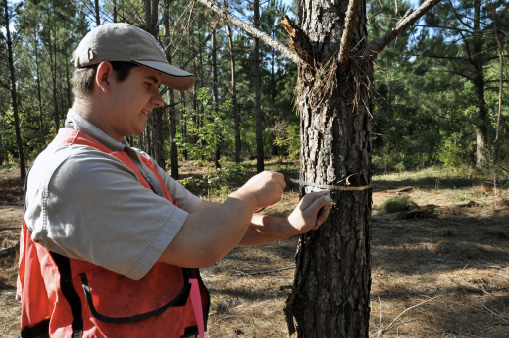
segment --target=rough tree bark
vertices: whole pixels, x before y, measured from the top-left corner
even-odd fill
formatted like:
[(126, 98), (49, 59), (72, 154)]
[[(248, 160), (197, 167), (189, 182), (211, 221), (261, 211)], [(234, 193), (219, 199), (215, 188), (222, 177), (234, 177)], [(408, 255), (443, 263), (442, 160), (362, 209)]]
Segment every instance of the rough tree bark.
[[(299, 65), (298, 80), (295, 93), (297, 105), (301, 118), (301, 149), (300, 176), (301, 180), (336, 186), (338, 190), (331, 190), (332, 205), (330, 217), (319, 230), (301, 236), (296, 257), (297, 263), (294, 285), (285, 310), (290, 335), (295, 333), (294, 318), (297, 324), (296, 334), (300, 337), (312, 338), (335, 337), (369, 337), (369, 298), (371, 281), (370, 272), (371, 266), (370, 249), (371, 227), (371, 145), (370, 140), (373, 72), (372, 61), (390, 41), (429, 11), (439, 0), (425, 0), (416, 11), (405, 16), (381, 39), (371, 45), (368, 44), (366, 25), (366, 0), (345, 0), (323, 1), (299, 0), (297, 7), (297, 25), (287, 19), (281, 23), (291, 38), (290, 45), (294, 52), (281, 47), (262, 32), (225, 14), (211, 0), (198, 0), (209, 8), (219, 13), (225, 20), (247, 31), (277, 49)], [(303, 195), (310, 188), (301, 187)]]
[[(344, 179), (352, 174), (349, 182), (362, 190), (331, 191), (333, 206), (328, 222), (319, 230), (301, 236), (296, 257), (296, 271), (293, 291), (287, 301), (286, 311), (290, 334), (294, 329), (292, 316), (296, 320), (298, 337), (369, 337), (369, 302), (371, 279), (371, 259), (370, 254), (371, 220), (370, 216), (372, 199), (369, 187), (371, 180), (371, 93), (373, 70), (371, 59), (362, 57), (367, 49), (366, 10), (365, 2), (353, 1), (351, 16), (345, 15), (349, 0), (337, 1), (335, 5), (308, 0), (302, 0), (296, 12), (302, 36), (299, 53), (309, 61), (299, 65), (298, 83), (295, 93), (301, 120), (301, 143), (300, 176), (302, 180), (323, 184), (339, 186)], [(349, 30), (343, 48), (339, 48), (347, 18)], [(350, 45), (356, 47), (350, 52)]]

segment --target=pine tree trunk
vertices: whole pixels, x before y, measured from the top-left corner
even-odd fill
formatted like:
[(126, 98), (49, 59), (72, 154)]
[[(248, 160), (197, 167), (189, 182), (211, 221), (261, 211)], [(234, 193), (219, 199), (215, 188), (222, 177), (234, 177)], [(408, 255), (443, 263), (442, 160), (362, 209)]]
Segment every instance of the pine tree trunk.
[(101, 24), (100, 21), (100, 13), (99, 0), (95, 0), (94, 3), (95, 4), (94, 6), (95, 14), (96, 26), (99, 26)]
[[(54, 22), (49, 30), (50, 34), (48, 42), (49, 43), (48, 50), (49, 48), (50, 67), (53, 87), (52, 89), (54, 109), (54, 118), (55, 130), (58, 130), (60, 127), (60, 117), (58, 100), (57, 85), (57, 56), (56, 41), (57, 41), (56, 32), (57, 30), (55, 26), (56, 24)], [(52, 39), (51, 32), (53, 32), (54, 44)]]
[(310, 40), (313, 52), (308, 54), (309, 63), (300, 63), (296, 97), (301, 120), (301, 147), (300, 176), (302, 180), (323, 184), (339, 186), (344, 178), (350, 176), (349, 182), (360, 190), (331, 190), (332, 205), (330, 217), (320, 229), (301, 236), (297, 250), (294, 289), (287, 301), (286, 313), (290, 332), (294, 329), (293, 317), (296, 321), (298, 337), (312, 338), (369, 337), (369, 330), (371, 270), (370, 246), (371, 234), (371, 213), (372, 195), (369, 186), (371, 179), (371, 91), (373, 72), (372, 62), (361, 52), (367, 48), (366, 11), (365, 1), (361, 1), (352, 43), (353, 48), (346, 70), (342, 71), (337, 63), (337, 56), (349, 0), (340, 0), (334, 11), (328, 3), (309, 0), (302, 0), (296, 13), (299, 25)]
[[(169, 89), (167, 93), (167, 99), (169, 107), (168, 114), (169, 137), (170, 147), (170, 176), (176, 180), (179, 180), (178, 159), (178, 149), (175, 141), (176, 133), (176, 110), (174, 100), (174, 93), (173, 89)], [(164, 39), (164, 48), (167, 60), (171, 65), (172, 59), (170, 44), (170, 29), (169, 6), (173, 0), (164, 0), (163, 5), (163, 17), (164, 33), (163, 31)]]
[(5, 28), (6, 31), (9, 67), (11, 84), (10, 92), (11, 92), (12, 101), (14, 117), (14, 124), (15, 128), (16, 140), (18, 150), (18, 154), (20, 163), (20, 174), (22, 179), (24, 179), (26, 175), (24, 152), (20, 126), (20, 122), (18, 104), (18, 97), (17, 92), (15, 71), (14, 67), (13, 48), (13, 44), (10, 29), (10, 19), (9, 12), (8, 3), (9, 2), (5, 1), (4, 6), (4, 17), (7, 24)]
[(483, 46), (481, 27), (481, 0), (474, 0), (474, 17), (473, 56), (472, 56), (474, 71), (474, 77), (473, 82), (475, 87), (476, 107), (475, 111), (476, 115), (476, 123), (475, 123), (477, 147), (476, 152), (476, 165), (480, 168), (486, 168), (488, 159), (487, 158), (488, 151), (487, 134), (486, 112), (484, 94), (484, 88), (485, 84), (484, 77), (482, 60), (479, 60)]
[[(276, 98), (277, 94), (276, 92), (277, 88), (275, 71), (276, 73), (276, 60), (275, 51), (273, 47), (271, 50), (271, 90), (270, 88), (271, 94), (271, 103), (270, 116), (269, 118), (271, 122), (271, 126), (274, 127), (278, 119), (276, 115)], [(272, 156), (278, 156), (279, 151), (276, 142), (274, 142), (275, 138), (275, 134), (273, 131), (271, 134), (271, 140), (272, 150), (271, 152)], [(275, 34), (273, 34), (273, 38), (275, 38)]]
[[(187, 116), (186, 118), (184, 114), (181, 114), (180, 127), (181, 125), (181, 137), (183, 140), (187, 139)], [(184, 91), (181, 91), (181, 105), (183, 108), (183, 112), (185, 112), (187, 108), (187, 102), (186, 95)], [(188, 151), (186, 147), (185, 146), (182, 150), (182, 154), (184, 159), (187, 160), (188, 158)]]
[[(217, 53), (216, 38), (216, 29), (213, 29), (212, 34), (212, 81), (214, 113), (214, 118), (219, 117), (219, 110), (218, 77)], [(215, 141), (216, 145), (215, 156), (214, 160), (216, 168), (222, 168), (219, 161), (221, 156), (221, 145), (222, 141), (220, 133), (215, 135)]]
[[(159, 166), (165, 169), (166, 165), (166, 157), (163, 145), (163, 133), (162, 129), (163, 121), (164, 108), (155, 108), (149, 118), (145, 134), (152, 137), (146, 137), (147, 143), (147, 148), (144, 149), (152, 156)], [(145, 0), (145, 26), (147, 31), (157, 39), (159, 34), (157, 10), (158, 10), (159, 0)]]
[(45, 144), (45, 135), (44, 120), (42, 104), (41, 86), (41, 82), (40, 77), (41, 77), (40, 70), (39, 51), (38, 44), (38, 40), (35, 35), (33, 41), (34, 41), (36, 69), (36, 80), (37, 88), (38, 110), (39, 115), (38, 118), (39, 129), (40, 143), (41, 151)]
[(117, 23), (118, 22), (117, 19), (118, 14), (117, 11), (117, 0), (113, 0), (113, 23)]
[(178, 151), (177, 146), (175, 141), (176, 135), (176, 126), (177, 122), (176, 115), (176, 109), (174, 99), (174, 92), (171, 88), (168, 92), (167, 96), (169, 104), (168, 120), (169, 128), (170, 153), (170, 176), (176, 180), (180, 179), (179, 178), (178, 161)]
[[(253, 73), (254, 95), (254, 110), (255, 114), (256, 136), (257, 162), (257, 173), (264, 171), (264, 158), (262, 122), (261, 101), (260, 67), (259, 52), (259, 38), (254, 38), (253, 61)], [(259, 4), (259, 0), (254, 0), (253, 5), (254, 16), (253, 21), (253, 25), (258, 29), (260, 21)]]
[(236, 163), (240, 163), (241, 160), (240, 155), (241, 147), (240, 128), (239, 107), (238, 109), (236, 86), (236, 73), (235, 56), (235, 52), (233, 42), (233, 36), (231, 27), (227, 24), (228, 34), (228, 43), (230, 55), (231, 73), (231, 92), (233, 109), (235, 141), (235, 159)]

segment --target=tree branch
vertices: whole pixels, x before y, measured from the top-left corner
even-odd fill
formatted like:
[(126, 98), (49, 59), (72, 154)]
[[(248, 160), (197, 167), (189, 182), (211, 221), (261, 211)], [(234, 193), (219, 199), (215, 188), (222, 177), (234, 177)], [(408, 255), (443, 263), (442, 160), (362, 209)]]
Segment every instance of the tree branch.
[(431, 10), (441, 0), (427, 0), (422, 3), (420, 7), (414, 12), (408, 11), (398, 22), (395, 27), (388, 32), (381, 38), (370, 46), (368, 50), (369, 57), (373, 59), (393, 40), (402, 32), (410, 27), (423, 16)]
[(260, 39), (270, 46), (274, 48), (283, 54), (288, 58), (295, 63), (299, 63), (300, 61), (299, 57), (291, 50), (280, 42), (276, 40), (266, 33), (256, 28), (225, 12), (215, 1), (211, 0), (196, 0), (201, 3), (220, 16), (221, 18), (235, 26), (249, 33), (254, 37)]
[(340, 50), (338, 57), (338, 67), (340, 71), (346, 70), (348, 63), (348, 57), (349, 59), (351, 41), (352, 41), (355, 29), (357, 14), (358, 16), (358, 8), (361, 0), (350, 0), (348, 5), (342, 37), (341, 39)]

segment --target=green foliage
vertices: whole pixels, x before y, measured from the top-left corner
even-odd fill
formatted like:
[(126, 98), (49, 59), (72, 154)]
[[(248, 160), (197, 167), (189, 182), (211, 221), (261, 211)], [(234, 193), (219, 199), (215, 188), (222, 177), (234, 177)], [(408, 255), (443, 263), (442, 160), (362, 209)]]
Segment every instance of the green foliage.
[(377, 210), (382, 210), (388, 213), (392, 213), (396, 212), (412, 210), (417, 208), (417, 204), (408, 196), (395, 196), (383, 201), (380, 206), (377, 207)]
[(240, 181), (244, 180), (247, 170), (245, 166), (241, 163), (233, 163), (225, 161), (221, 161), (221, 168), (217, 168), (213, 174), (208, 174), (207, 179), (212, 182), (212, 185), (222, 185)]
[(245, 181), (248, 172), (246, 167), (243, 164), (239, 163), (230, 162), (222, 160), (221, 163), (221, 168), (209, 168), (208, 174), (204, 175), (204, 179), (208, 182), (209, 196), (218, 196), (221, 200), (225, 200), (230, 193), (234, 190), (234, 187), (239, 186), (241, 182)]
[(475, 144), (473, 139), (470, 139), (459, 132), (453, 132), (450, 136), (444, 137), (438, 151), (438, 158), (446, 168), (458, 168), (464, 165), (475, 165), (475, 159), (473, 155), (473, 149), (475, 149)]
[[(476, 153), (476, 112), (479, 106), (474, 76), (479, 68), (483, 73), (487, 137), (491, 156), (507, 169), (509, 158), (509, 111), (503, 107), (499, 142), (493, 146), (497, 125), (499, 68), (497, 46), (494, 38), (490, 4), (495, 4), (502, 31), (509, 31), (509, 13), (505, 0), (480, 0), (480, 24), (477, 31), (473, 29), (474, 2), (467, 0), (441, 2), (414, 28), (405, 31), (386, 47), (376, 60), (373, 91), (372, 162), (376, 170), (390, 171), (444, 166), (450, 169), (474, 165)], [(50, 140), (61, 126), (72, 100), (69, 82), (73, 69), (69, 61), (72, 51), (86, 31), (95, 25), (94, 4), (88, 0), (28, 0), (18, 7), (9, 2), (12, 13), (15, 70), (20, 107), (21, 134), (27, 161), (31, 161)], [(227, 43), (225, 26), (217, 25), (218, 83), (219, 100), (216, 113), (211, 95), (211, 69), (209, 64), (211, 21), (209, 13), (200, 9), (189, 13), (185, 2), (170, 1), (170, 41), (162, 41), (172, 54), (172, 63), (196, 74), (196, 92), (174, 93), (173, 102), (166, 102), (176, 110), (176, 142), (180, 159), (193, 159), (208, 167), (219, 145), (223, 158), (232, 159), (235, 149), (231, 80), (230, 52)], [(264, 148), (266, 156), (281, 156), (298, 157), (300, 149), (299, 120), (293, 101), (295, 84), (298, 72), (297, 66), (263, 42), (260, 46)], [(233, 30), (233, 48), (236, 58), (236, 93), (239, 107), (242, 157), (249, 158), (256, 153), (255, 125), (253, 108), (252, 39)], [(10, 93), (10, 76), (8, 67), (0, 67), (0, 139), (0, 162), (13, 161), (18, 156), (12, 118), (12, 99)], [(369, 35), (372, 42), (384, 35), (414, 4), (407, 1), (380, 0), (367, 2)], [(112, 22), (114, 4), (118, 21), (144, 26), (144, 1), (122, 2), (106, 0), (100, 2), (101, 23)], [(282, 0), (271, 0), (262, 4), (260, 28), (284, 44), (289, 38), (277, 24), (285, 14), (291, 14)], [(229, 1), (229, 10), (239, 17), (247, 17), (252, 14), (251, 2)], [(0, 62), (7, 64), (6, 55), (5, 30), (0, 30)], [(213, 174), (216, 182), (225, 182), (223, 176), (234, 180), (231, 167)], [(163, 123), (161, 136), (168, 154), (170, 145), (168, 124)], [(134, 137), (135, 145), (146, 150), (146, 136)], [(472, 54), (471, 47), (481, 44), (481, 52)], [(503, 98), (509, 97), (509, 86), (504, 85)], [(509, 44), (503, 43), (504, 53), (509, 53)], [(189, 31), (182, 30), (189, 23)], [(163, 40), (162, 30), (158, 36)], [(185, 26), (182, 17), (187, 18)]]
[(299, 126), (295, 124), (292, 124), (286, 121), (279, 121), (270, 129), (274, 137), (274, 144), (279, 147), (287, 149), (288, 155), (289, 157), (294, 159), (299, 157), (300, 151), (300, 133)]
[[(498, 51), (492, 29), (490, 1), (481, 0), (478, 14), (480, 18), (478, 28), (474, 29), (475, 7), (472, 1), (463, 0), (451, 2), (441, 2), (420, 22), (425, 24), (417, 31), (402, 34), (382, 52), (375, 65), (373, 164), (377, 170), (418, 169), (437, 165), (449, 168), (476, 165), (476, 135), (479, 122), (477, 114), (484, 106), (487, 116), (485, 120), (487, 145), (493, 151), (492, 143), (495, 137), (496, 117), (498, 110), (498, 86), (488, 85), (499, 81)], [(391, 22), (403, 15), (408, 8), (408, 4), (384, 0), (369, 3), (370, 34), (375, 39), (384, 34)], [(493, 1), (502, 30), (509, 28), (507, 4), (502, 1)], [(501, 140), (509, 137), (506, 121), (509, 117), (508, 109), (503, 109), (502, 115)], [(498, 145), (498, 161), (506, 158), (509, 148), (506, 141)], [(479, 46), (479, 52), (472, 56), (473, 46)], [(509, 88), (505, 87), (503, 97), (509, 96)], [(476, 78), (482, 69), (482, 81)], [(508, 53), (508, 44), (504, 44), (505, 52)], [(480, 93), (484, 94), (481, 105)]]
[(194, 159), (199, 159), (204, 158), (209, 159), (213, 158), (218, 145), (223, 142), (226, 133), (231, 126), (229, 121), (226, 120), (226, 113), (231, 110), (231, 99), (226, 100), (218, 106), (217, 111), (215, 109), (210, 92), (209, 88), (200, 88), (198, 94), (198, 98), (204, 110), (190, 110), (184, 109), (182, 112), (182, 119), (186, 121), (186, 126), (187, 132), (185, 136), (180, 132), (176, 138), (176, 143), (180, 150), (187, 150), (190, 157)]

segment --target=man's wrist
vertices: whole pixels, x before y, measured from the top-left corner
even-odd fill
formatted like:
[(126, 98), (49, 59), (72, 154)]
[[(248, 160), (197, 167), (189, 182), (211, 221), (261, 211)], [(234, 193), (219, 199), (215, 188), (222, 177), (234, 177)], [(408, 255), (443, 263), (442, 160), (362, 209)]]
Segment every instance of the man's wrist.
[(258, 203), (256, 197), (252, 194), (246, 193), (240, 190), (236, 190), (229, 195), (229, 199), (234, 199), (241, 202), (241, 203), (246, 205), (244, 207), (248, 209), (253, 211), (258, 207)]

